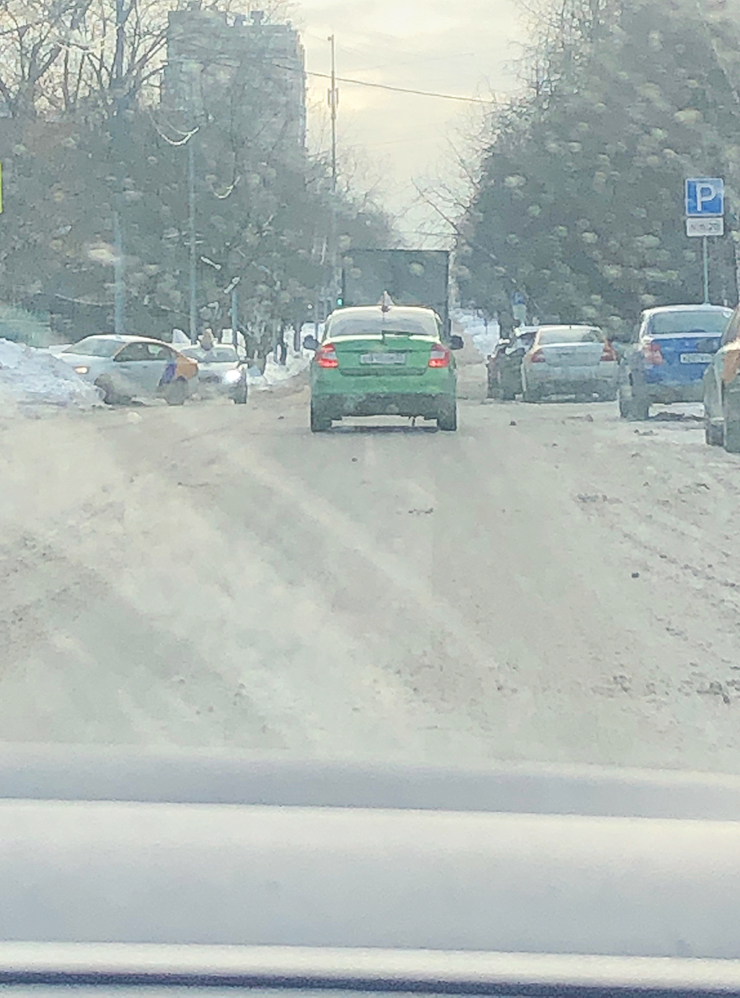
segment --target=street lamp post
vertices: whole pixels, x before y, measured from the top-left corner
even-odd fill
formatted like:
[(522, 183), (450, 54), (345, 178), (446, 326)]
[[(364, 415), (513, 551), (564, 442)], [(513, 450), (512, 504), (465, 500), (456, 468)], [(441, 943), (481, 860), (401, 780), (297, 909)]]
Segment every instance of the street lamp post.
[(238, 286), (242, 277), (236, 276), (229, 284), (224, 293), (231, 295), (231, 305), (230, 309), (231, 313), (232, 343), (236, 351), (238, 351)]
[(197, 342), (197, 270), (196, 247), (196, 229), (195, 212), (196, 208), (195, 187), (195, 168), (193, 138), (194, 133), (192, 133), (187, 143), (188, 149), (188, 192), (189, 214), (188, 226), (189, 238), (189, 333), (190, 339), (193, 344)]

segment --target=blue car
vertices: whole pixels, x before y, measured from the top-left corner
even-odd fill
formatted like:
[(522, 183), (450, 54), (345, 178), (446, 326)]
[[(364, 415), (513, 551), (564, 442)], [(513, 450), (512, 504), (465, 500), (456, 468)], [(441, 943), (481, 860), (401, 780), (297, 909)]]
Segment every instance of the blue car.
[(722, 334), (732, 314), (729, 308), (707, 304), (663, 306), (644, 311), (635, 338), (621, 353), (619, 372), (618, 395), (620, 416), (627, 419), (644, 420), (648, 418), (651, 405), (681, 402), (701, 402), (703, 398), (703, 375), (720, 345)]

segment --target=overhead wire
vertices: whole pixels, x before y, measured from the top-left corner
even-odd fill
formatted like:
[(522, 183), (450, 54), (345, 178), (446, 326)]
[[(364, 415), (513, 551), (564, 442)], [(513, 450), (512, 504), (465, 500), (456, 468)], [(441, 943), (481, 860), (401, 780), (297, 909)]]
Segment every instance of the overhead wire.
[[(365, 87), (434, 98), (465, 102), (491, 106), (497, 103), (495, 97), (489, 99), (464, 95), (459, 95), (398, 86), (394, 85), (336, 76), (336, 82)], [(295, 67), (273, 63), (276, 68), (291, 72), (305, 72), (305, 75), (328, 80), (333, 79), (330, 74), (307, 70), (297, 70)]]
[[(404, 87), (337, 76), (336, 82), (365, 87), (434, 98), (465, 102), (491, 106), (496, 103), (495, 98), (488, 99), (463, 95), (458, 95)], [(306, 71), (306, 75), (330, 80), (332, 75), (313, 71)], [(283, 66), (284, 70), (292, 67)]]

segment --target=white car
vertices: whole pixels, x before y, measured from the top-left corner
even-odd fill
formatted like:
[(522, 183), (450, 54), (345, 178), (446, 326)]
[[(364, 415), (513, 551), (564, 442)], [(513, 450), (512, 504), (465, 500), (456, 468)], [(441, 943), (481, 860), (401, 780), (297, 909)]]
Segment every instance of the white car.
[(215, 344), (209, 351), (198, 345), (186, 346), (182, 348), (182, 354), (196, 361), (198, 365), (198, 391), (201, 396), (214, 395), (224, 395), (230, 398), (237, 404), (246, 404), (248, 395), (247, 370), (247, 363), (240, 358), (234, 346), (227, 344)]
[(618, 379), (618, 357), (602, 330), (595, 326), (579, 325), (549, 325), (540, 327), (533, 344), (523, 358), (521, 372), (523, 400), (530, 403), (548, 395), (574, 395), (590, 399), (596, 394), (600, 400), (616, 400)]
[(198, 366), (196, 362), (162, 341), (145, 337), (107, 334), (90, 336), (65, 348), (58, 356), (72, 367), (79, 376), (97, 386), (102, 392), (104, 401), (110, 404), (125, 403), (136, 397), (141, 398), (162, 397), (171, 405), (181, 405), (197, 386)]

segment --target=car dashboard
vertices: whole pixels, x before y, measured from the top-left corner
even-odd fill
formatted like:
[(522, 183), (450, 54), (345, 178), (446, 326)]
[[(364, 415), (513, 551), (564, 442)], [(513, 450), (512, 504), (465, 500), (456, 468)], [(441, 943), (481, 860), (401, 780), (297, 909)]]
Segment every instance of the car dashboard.
[(216, 754), (150, 754), (28, 748), (5, 751), (0, 763), (0, 985), (13, 996), (73, 990), (83, 996), (220, 991), (376, 993), (541, 995), (672, 994), (740, 994), (740, 781), (733, 777), (512, 766), (467, 770), (256, 760)]

